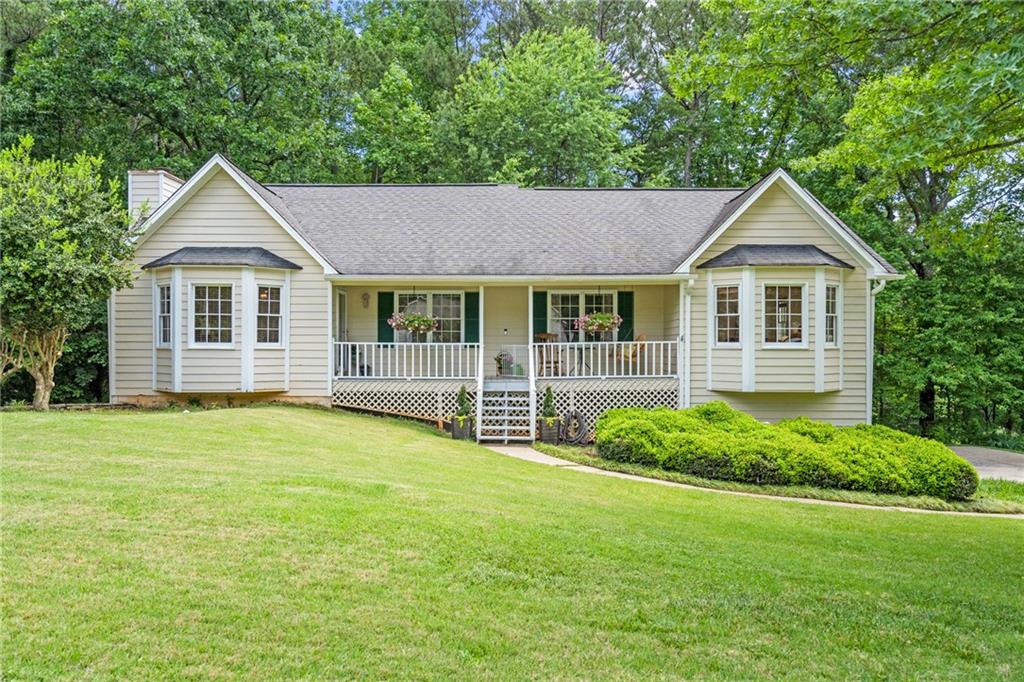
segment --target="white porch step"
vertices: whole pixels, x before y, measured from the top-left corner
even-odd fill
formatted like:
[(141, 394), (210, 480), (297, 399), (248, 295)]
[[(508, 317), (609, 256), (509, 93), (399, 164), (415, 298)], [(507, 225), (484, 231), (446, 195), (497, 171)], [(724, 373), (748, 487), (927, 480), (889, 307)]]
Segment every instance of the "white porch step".
[(518, 385), (509, 385), (503, 382), (497, 385), (485, 383), (484, 390), (481, 396), (480, 433), (480, 440), (521, 441), (533, 441), (533, 426), (531, 422), (531, 397), (529, 391)]

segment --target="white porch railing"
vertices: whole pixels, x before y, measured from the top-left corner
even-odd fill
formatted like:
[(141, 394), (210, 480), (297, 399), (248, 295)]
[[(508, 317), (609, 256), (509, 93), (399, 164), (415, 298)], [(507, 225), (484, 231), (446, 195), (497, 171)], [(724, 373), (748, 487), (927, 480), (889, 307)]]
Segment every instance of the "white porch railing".
[(535, 370), (537, 378), (597, 378), (620, 377), (665, 377), (676, 376), (678, 350), (676, 341), (644, 341), (602, 342), (557, 342), (532, 344)]
[(477, 379), (480, 344), (458, 343), (387, 343), (365, 342), (334, 342), (334, 376), (338, 379), (396, 378), (405, 379)]

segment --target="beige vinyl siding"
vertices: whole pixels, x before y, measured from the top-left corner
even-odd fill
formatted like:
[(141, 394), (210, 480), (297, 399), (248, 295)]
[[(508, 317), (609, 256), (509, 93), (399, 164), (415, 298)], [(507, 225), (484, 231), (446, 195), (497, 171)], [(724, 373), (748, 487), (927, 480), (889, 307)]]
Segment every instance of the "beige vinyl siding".
[(665, 287), (661, 285), (644, 285), (633, 287), (620, 287), (619, 290), (634, 291), (634, 338), (644, 335), (648, 341), (663, 340), (665, 332)]
[[(754, 366), (755, 392), (741, 392), (742, 365), (740, 351), (712, 350), (714, 391), (707, 388), (707, 287), (708, 271), (695, 269), (696, 281), (692, 290), (691, 315), (691, 398), (693, 405), (714, 400), (723, 400), (764, 420), (775, 420), (803, 415), (840, 424), (863, 423), (866, 417), (866, 350), (868, 286), (865, 272), (852, 255), (778, 186), (772, 186), (704, 252), (695, 266), (739, 244), (813, 244), (856, 267), (851, 271), (826, 270), (826, 283), (832, 283), (842, 276), (842, 316), (840, 322), (842, 350), (825, 348), (825, 393), (814, 393), (814, 332), (815, 275), (813, 268), (755, 269)], [(803, 281), (808, 290), (805, 329), (809, 342), (807, 350), (774, 350), (763, 348), (762, 318), (763, 304), (763, 284), (766, 279), (786, 279)], [(716, 285), (729, 277), (739, 278), (739, 270), (717, 269), (712, 279)], [(838, 390), (840, 374), (842, 378), (842, 390)]]
[[(526, 345), (530, 343), (528, 314), (529, 308), (529, 289), (524, 285), (514, 287), (485, 287), (483, 311), (484, 334), (485, 369), (489, 372), (493, 370), (493, 358), (501, 349), (502, 345)], [(522, 364), (526, 365), (524, 356)], [(508, 334), (503, 333), (508, 328)]]
[[(319, 264), (241, 188), (225, 172), (218, 172), (139, 247), (134, 260), (140, 266), (184, 246), (260, 246), (301, 266), (291, 277), (290, 326), (290, 395), (308, 397), (329, 396), (328, 379), (329, 285)], [(152, 395), (153, 315), (150, 275), (138, 269), (135, 274), (135, 287), (114, 294), (116, 373), (112, 395), (117, 396)], [(215, 350), (212, 357), (203, 353), (189, 355), (186, 343), (181, 346), (183, 391), (234, 391), (241, 387), (241, 367), (234, 355), (240, 356), (240, 306), (236, 311), (235, 351)], [(187, 280), (197, 281), (195, 274), (183, 272), (181, 290), (181, 341), (187, 341)], [(237, 284), (235, 293), (236, 305), (241, 305), (241, 269), (236, 267), (230, 275)], [(208, 378), (199, 376), (213, 365)]]
[(169, 348), (158, 348), (156, 351), (157, 368), (156, 375), (156, 386), (157, 390), (168, 391), (173, 389), (172, 350)]
[[(712, 389), (719, 391), (737, 391), (742, 389), (742, 350), (738, 348), (716, 346), (713, 340), (709, 346), (711, 358), (712, 378)], [(719, 270), (714, 274), (712, 286), (741, 286), (741, 276), (736, 270)], [(701, 298), (701, 314), (704, 320), (704, 344), (707, 348), (708, 338), (707, 283), (697, 295)], [(715, 327), (711, 326), (711, 338), (715, 333)], [(713, 316), (710, 324), (714, 325)]]
[(662, 338), (665, 340), (678, 340), (680, 333), (681, 324), (680, 315), (679, 287), (674, 285), (663, 285), (662, 290), (662, 317), (663, 321), (662, 330)]
[(159, 175), (154, 172), (144, 172), (132, 171), (129, 175), (129, 184), (131, 192), (131, 200), (128, 211), (136, 216), (140, 211), (145, 202), (148, 214), (152, 214), (165, 198), (161, 194), (159, 184)]

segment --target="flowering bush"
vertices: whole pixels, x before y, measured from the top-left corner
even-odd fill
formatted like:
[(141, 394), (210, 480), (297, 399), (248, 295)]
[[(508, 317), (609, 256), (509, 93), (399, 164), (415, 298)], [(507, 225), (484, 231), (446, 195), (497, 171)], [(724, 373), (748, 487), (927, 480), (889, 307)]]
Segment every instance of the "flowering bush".
[(436, 319), (429, 315), (418, 313), (406, 313), (396, 312), (388, 319), (388, 323), (393, 329), (398, 330), (408, 331), (416, 333), (425, 333), (436, 330), (438, 324)]
[(576, 330), (591, 333), (597, 333), (617, 330), (622, 322), (621, 316), (612, 313), (604, 312), (596, 312), (583, 315), (575, 320), (574, 325)]

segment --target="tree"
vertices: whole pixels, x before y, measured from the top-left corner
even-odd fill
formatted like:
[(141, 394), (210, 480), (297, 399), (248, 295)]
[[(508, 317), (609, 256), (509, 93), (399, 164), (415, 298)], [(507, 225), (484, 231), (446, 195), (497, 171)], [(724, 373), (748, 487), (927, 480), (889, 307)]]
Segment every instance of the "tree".
[(430, 175), (433, 148), (431, 116), (412, 97), (412, 84), (405, 69), (394, 63), (385, 74), (379, 86), (368, 94), (365, 100), (358, 98), (354, 113), (356, 128), (356, 139), (369, 172), (372, 182), (402, 182), (411, 183), (424, 180)]
[(499, 62), (484, 57), (471, 66), (457, 84), (453, 99), (440, 114), (441, 137), (449, 179), (461, 181), (481, 181), (496, 176), (516, 157), (520, 175), (531, 185), (584, 186), (621, 183), (632, 158), (621, 135), (626, 116), (615, 91), (619, 78), (603, 56), (602, 46), (583, 30), (573, 28), (557, 35), (544, 32), (530, 33)]
[(102, 159), (79, 154), (72, 162), (32, 159), (33, 139), (25, 137), (16, 146), (0, 151), (0, 239), (3, 245), (0, 268), (0, 334), (15, 360), (29, 372), (35, 383), (33, 408), (48, 410), (56, 363), (62, 355), (69, 332), (87, 326), (92, 316), (94, 307), (115, 289), (131, 285), (131, 221), (119, 198), (119, 188), (116, 180), (104, 185), (100, 176)]
[(344, 49), (350, 35), (340, 16), (323, 2), (280, 0), (257, 2), (220, 2), (213, 0), (86, 2), (54, 0), (48, 26), (36, 39), (19, 49), (11, 78), (4, 78), (2, 143), (7, 146), (24, 133), (36, 137), (39, 153), (67, 160), (80, 151), (104, 155), (106, 172), (120, 178), (130, 168), (166, 167), (186, 177), (216, 152), (224, 152), (261, 180), (316, 182), (360, 180), (360, 165), (349, 152), (350, 95), (343, 66)]
[[(735, 3), (713, 5), (720, 24), (739, 29), (719, 31), (700, 54), (678, 55), (677, 66), (683, 74), (724, 83), (723, 96), (739, 103), (763, 93), (792, 93), (795, 100), (816, 103), (795, 113), (802, 118), (823, 112), (822, 134), (792, 162), (810, 185), (827, 185), (828, 201), (912, 278), (891, 286), (879, 304), (885, 323), (877, 339), (882, 352), (875, 407), (883, 418), (892, 415), (892, 403), (881, 405), (893, 393), (915, 393), (913, 410), (900, 409), (901, 419), (909, 414), (920, 431), (933, 434), (943, 418), (942, 433), (954, 438), (971, 431), (974, 418), (1017, 394), (1005, 388), (1020, 377), (1006, 367), (1004, 352), (972, 335), (982, 332), (1012, 338), (1012, 326), (1024, 324), (1018, 289), (1001, 282), (1021, 233), (1018, 205), (1024, 169), (1024, 77), (1019, 66), (1024, 60), (1024, 6), (1013, 3), (877, 3), (816, 1), (798, 4), (777, 0), (745, 0), (738, 15)], [(972, 315), (947, 314), (957, 293), (967, 290), (955, 275), (967, 277), (974, 292), (994, 290), (1010, 297), (1008, 305), (992, 303), (1003, 312), (1001, 325), (990, 326), (986, 310), (971, 304)], [(956, 263), (1002, 267), (966, 274)], [(1000, 376), (983, 376), (982, 366), (999, 369)], [(986, 387), (987, 395), (977, 395), (971, 387)], [(951, 255), (948, 245), (956, 244), (960, 251)], [(951, 319), (959, 319), (960, 329), (950, 327)], [(891, 329), (900, 339), (886, 337)]]

